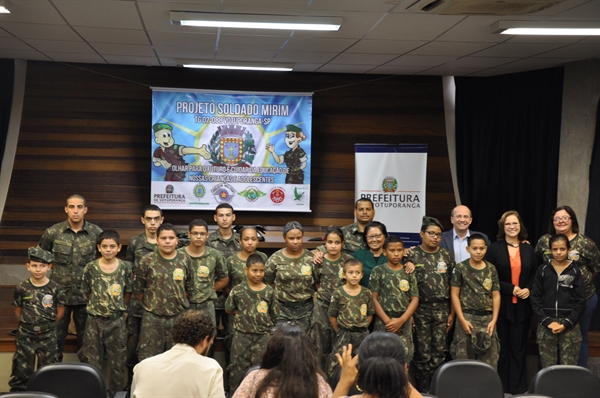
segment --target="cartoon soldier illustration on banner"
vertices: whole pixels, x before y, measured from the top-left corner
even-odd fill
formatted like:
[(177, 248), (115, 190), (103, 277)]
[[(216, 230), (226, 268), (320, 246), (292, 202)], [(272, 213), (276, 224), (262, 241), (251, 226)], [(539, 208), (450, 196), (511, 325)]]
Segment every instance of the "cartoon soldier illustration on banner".
[(208, 160), (212, 155), (206, 150), (206, 145), (203, 145), (199, 148), (183, 146), (175, 143), (173, 136), (172, 126), (165, 123), (157, 123), (153, 125), (154, 136), (154, 140), (159, 146), (153, 153), (153, 164), (158, 167), (162, 166), (167, 170), (165, 176), (165, 181), (184, 181), (186, 176), (187, 168), (187, 164), (184, 158), (185, 155), (194, 154), (199, 155)]
[(306, 152), (298, 145), (307, 138), (300, 128), (292, 124), (288, 124), (286, 127), (286, 131), (285, 144), (291, 149), (282, 155), (276, 153), (273, 145), (269, 143), (266, 144), (266, 148), (272, 155), (276, 163), (281, 164), (285, 162), (288, 166), (289, 172), (286, 177), (285, 183), (290, 184), (304, 184), (304, 169), (306, 168), (308, 157)]

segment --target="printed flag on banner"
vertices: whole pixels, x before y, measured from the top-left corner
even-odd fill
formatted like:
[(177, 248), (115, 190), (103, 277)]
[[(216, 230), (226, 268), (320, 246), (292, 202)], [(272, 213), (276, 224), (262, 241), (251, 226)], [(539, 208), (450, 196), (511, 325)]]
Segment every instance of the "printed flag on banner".
[(152, 144), (151, 203), (166, 209), (212, 210), (221, 203), (230, 203), (236, 210), (289, 211), (310, 212), (311, 145), (312, 131), (312, 93), (247, 93), (153, 88), (153, 101), (151, 134)]
[(385, 224), (388, 232), (401, 237), (407, 247), (420, 244), (420, 238), (419, 233), (425, 211), (427, 144), (401, 144), (397, 145), (379, 144), (355, 144), (355, 185), (355, 198), (369, 198), (374, 202), (375, 220)]

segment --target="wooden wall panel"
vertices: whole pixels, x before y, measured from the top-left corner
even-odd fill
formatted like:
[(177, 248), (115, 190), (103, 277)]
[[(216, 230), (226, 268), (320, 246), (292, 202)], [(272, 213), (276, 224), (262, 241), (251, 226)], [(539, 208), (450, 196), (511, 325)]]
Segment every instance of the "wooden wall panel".
[[(45, 228), (64, 219), (64, 200), (69, 194), (80, 193), (88, 199), (88, 219), (104, 228), (116, 228), (126, 238), (140, 231), (139, 213), (150, 197), (151, 86), (226, 90), (298, 92), (314, 92), (313, 110), (312, 175), (312, 213), (237, 212), (237, 222), (279, 226), (294, 218), (306, 226), (323, 227), (333, 224), (344, 225), (352, 222), (354, 187), (354, 143), (426, 143), (429, 147), (427, 183), (427, 214), (437, 217), (449, 228), (449, 213), (454, 204), (445, 133), (441, 78), (424, 76), (395, 76), (387, 78), (377, 75), (324, 74), (312, 73), (266, 73), (206, 71), (170, 68), (93, 65), (70, 65), (29, 61), (22, 121), (15, 164), (5, 209), (0, 225), (0, 252), (3, 263), (23, 258), (27, 247), (36, 243)], [(166, 220), (175, 224), (187, 224), (191, 219), (200, 217), (212, 224), (212, 211), (165, 211)]]

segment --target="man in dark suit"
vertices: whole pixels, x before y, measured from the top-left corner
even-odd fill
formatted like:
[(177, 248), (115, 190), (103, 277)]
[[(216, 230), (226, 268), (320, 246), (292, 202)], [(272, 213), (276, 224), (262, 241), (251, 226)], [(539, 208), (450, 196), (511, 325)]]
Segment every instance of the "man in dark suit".
[(469, 258), (470, 256), (466, 249), (468, 237), (474, 234), (480, 234), (484, 236), (487, 245), (490, 246), (490, 241), (486, 234), (468, 229), (472, 222), (472, 215), (470, 210), (467, 206), (459, 205), (452, 210), (451, 215), (451, 222), (454, 227), (450, 230), (443, 232), (440, 247), (447, 249), (451, 252), (457, 264)]

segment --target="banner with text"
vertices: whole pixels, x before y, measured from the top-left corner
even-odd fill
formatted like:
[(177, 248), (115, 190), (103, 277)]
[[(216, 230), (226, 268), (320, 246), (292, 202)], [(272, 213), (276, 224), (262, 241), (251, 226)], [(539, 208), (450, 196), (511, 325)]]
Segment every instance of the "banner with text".
[(355, 193), (356, 199), (363, 198), (369, 198), (373, 201), (375, 210), (375, 220), (385, 223), (388, 233), (400, 236), (408, 247), (421, 243), (419, 233), (425, 211), (427, 144), (401, 144), (397, 145), (379, 144), (355, 144)]
[(229, 92), (153, 88), (152, 100), (151, 203), (165, 209), (213, 210), (220, 203), (230, 203), (236, 210), (283, 211), (310, 212), (311, 149), (312, 127), (312, 93), (263, 93)]

